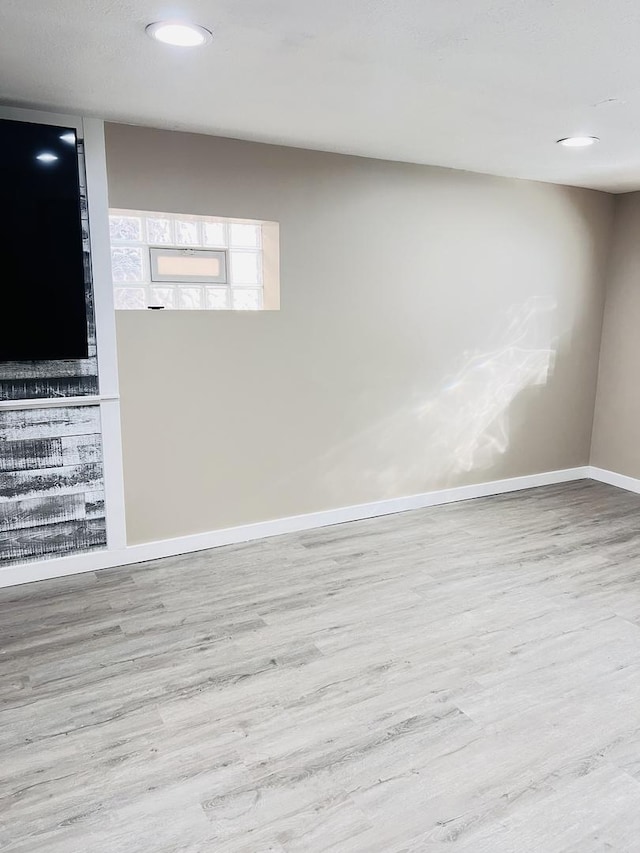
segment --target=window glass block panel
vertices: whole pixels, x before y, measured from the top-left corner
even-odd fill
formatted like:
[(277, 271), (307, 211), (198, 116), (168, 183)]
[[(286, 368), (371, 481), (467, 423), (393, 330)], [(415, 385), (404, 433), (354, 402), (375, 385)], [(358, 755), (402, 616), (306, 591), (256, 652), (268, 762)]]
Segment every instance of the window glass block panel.
[(199, 223), (194, 220), (175, 219), (175, 231), (176, 243), (183, 245), (200, 245), (199, 230)]
[(146, 221), (147, 233), (147, 242), (150, 244), (168, 244), (172, 242), (172, 225), (171, 220), (164, 218), (152, 218), (148, 217)]
[(243, 289), (232, 290), (232, 308), (236, 310), (260, 310), (262, 307), (262, 289)]
[(260, 255), (256, 252), (230, 252), (231, 264), (231, 284), (247, 285), (261, 284), (261, 274)]
[[(120, 290), (116, 296), (118, 309), (157, 307), (161, 306), (170, 310), (255, 310), (264, 308), (264, 270), (271, 267), (271, 255), (277, 252), (277, 241), (268, 241), (266, 249), (263, 245), (263, 221), (226, 219), (211, 211), (211, 215), (158, 211), (113, 209), (109, 211), (110, 222), (113, 287)], [(88, 230), (88, 220), (85, 215), (82, 226)], [(265, 250), (269, 255), (263, 260)], [(88, 243), (88, 231), (84, 241)]]
[(151, 287), (151, 296), (150, 305), (161, 305), (167, 309), (174, 309), (176, 306), (176, 292), (174, 287)]
[(111, 249), (112, 275), (114, 282), (135, 282), (143, 280), (143, 262), (142, 249), (138, 247), (132, 247), (116, 246)]
[(142, 220), (138, 217), (113, 215), (109, 217), (110, 232), (111, 240), (115, 242), (142, 242)]
[(229, 225), (230, 233), (230, 245), (234, 247), (260, 247), (261, 241), (261, 230), (260, 226), (245, 224), (233, 223)]
[(198, 310), (204, 308), (204, 295), (202, 287), (180, 286), (178, 289), (178, 307), (182, 309), (190, 310)]
[(116, 287), (114, 290), (114, 304), (115, 308), (120, 310), (133, 309), (142, 309), (146, 308), (146, 296), (144, 287)]
[(224, 223), (218, 222), (205, 222), (202, 223), (204, 245), (212, 247), (226, 247), (227, 243), (226, 227)]
[(229, 309), (230, 305), (229, 300), (229, 292), (227, 288), (220, 288), (208, 287), (206, 290), (206, 308), (212, 310), (222, 310)]

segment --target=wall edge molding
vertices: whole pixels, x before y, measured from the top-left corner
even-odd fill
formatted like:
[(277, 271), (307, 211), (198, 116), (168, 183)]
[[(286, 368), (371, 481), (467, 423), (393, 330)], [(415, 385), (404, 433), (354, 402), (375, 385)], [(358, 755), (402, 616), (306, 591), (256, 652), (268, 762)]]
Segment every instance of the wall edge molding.
[(615, 472), (604, 469), (594, 466), (589, 466), (589, 477), (594, 480), (626, 490), (640, 494), (640, 479), (634, 478)]
[[(129, 546), (119, 549), (107, 549), (70, 556), (11, 565), (0, 569), (0, 588), (121, 566), (131, 565), (165, 557), (174, 556), (296, 532), (300, 532), (352, 521), (361, 520), (434, 506), (589, 478), (600, 479), (591, 472), (601, 470), (583, 466), (439, 490), (282, 518)], [(630, 481), (633, 479), (602, 471), (611, 476)], [(638, 486), (632, 490), (640, 492), (640, 480), (633, 480)]]

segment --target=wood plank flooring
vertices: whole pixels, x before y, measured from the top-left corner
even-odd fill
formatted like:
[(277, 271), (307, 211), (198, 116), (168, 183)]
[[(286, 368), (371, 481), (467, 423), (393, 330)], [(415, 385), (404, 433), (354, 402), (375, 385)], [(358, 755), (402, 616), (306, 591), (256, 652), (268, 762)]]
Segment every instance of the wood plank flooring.
[(6, 853), (398, 853), (637, 853), (640, 849), (640, 497), (601, 484), (581, 482), (439, 507), (114, 570), (0, 590), (0, 848)]

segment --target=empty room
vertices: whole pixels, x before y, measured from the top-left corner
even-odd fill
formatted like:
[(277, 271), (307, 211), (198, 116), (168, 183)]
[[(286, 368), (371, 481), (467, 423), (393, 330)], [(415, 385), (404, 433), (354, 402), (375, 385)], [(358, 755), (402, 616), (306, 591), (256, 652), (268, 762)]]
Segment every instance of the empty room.
[(0, 230), (3, 248), (0, 336), (0, 851), (19, 853), (640, 853), (640, 146), (640, 10), (628, 0), (521, 3), (517, 0), (325, 0), (177, 0), (173, 3), (56, 0), (0, 0)]

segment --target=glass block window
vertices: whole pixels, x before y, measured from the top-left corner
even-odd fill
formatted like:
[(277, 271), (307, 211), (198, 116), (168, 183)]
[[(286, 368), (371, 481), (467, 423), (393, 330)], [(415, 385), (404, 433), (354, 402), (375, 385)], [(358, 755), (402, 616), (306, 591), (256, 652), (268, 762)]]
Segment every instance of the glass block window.
[(278, 223), (147, 211), (111, 209), (110, 215), (111, 258), (115, 308), (119, 310), (138, 310), (152, 308), (171, 310), (257, 310), (279, 308), (279, 271)]

